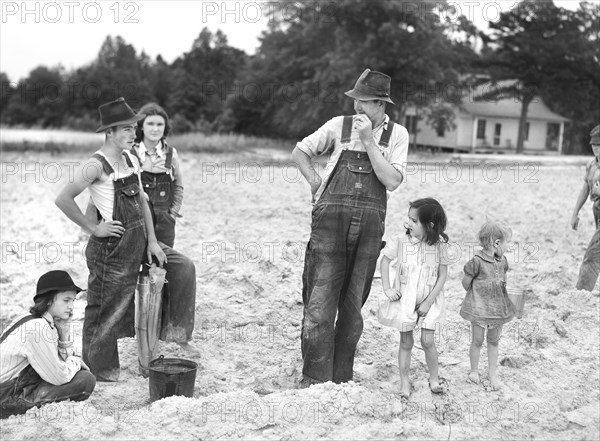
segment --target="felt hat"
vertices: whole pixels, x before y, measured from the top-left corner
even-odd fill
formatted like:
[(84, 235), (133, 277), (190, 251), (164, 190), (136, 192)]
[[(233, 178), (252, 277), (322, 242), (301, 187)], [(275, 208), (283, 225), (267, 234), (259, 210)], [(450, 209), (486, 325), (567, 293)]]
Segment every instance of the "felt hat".
[(39, 279), (37, 283), (36, 293), (34, 297), (34, 302), (40, 297), (46, 294), (58, 291), (74, 291), (78, 293), (83, 290), (80, 287), (76, 286), (70, 275), (66, 271), (58, 270), (50, 271), (42, 275)]
[(101, 105), (98, 109), (101, 121), (101, 126), (96, 131), (97, 134), (113, 126), (133, 124), (144, 118), (145, 114), (136, 114), (132, 109), (125, 101), (125, 100), (122, 96), (114, 101)]
[(590, 133), (590, 144), (600, 145), (600, 125), (595, 126)]
[(358, 79), (353, 89), (344, 93), (346, 95), (352, 98), (364, 101), (375, 100), (381, 100), (389, 103), (394, 104), (390, 97), (391, 79), (389, 76), (383, 73), (371, 70), (367, 68)]

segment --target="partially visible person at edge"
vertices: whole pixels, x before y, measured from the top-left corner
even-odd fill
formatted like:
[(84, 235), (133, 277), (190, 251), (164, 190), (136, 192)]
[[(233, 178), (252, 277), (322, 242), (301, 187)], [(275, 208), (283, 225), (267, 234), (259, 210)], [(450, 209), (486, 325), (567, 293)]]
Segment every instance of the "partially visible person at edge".
[[(155, 256), (160, 266), (164, 265), (166, 258), (156, 239), (150, 209), (141, 189), (140, 167), (138, 161), (129, 151), (134, 144), (136, 123), (145, 116), (134, 112), (123, 98), (99, 106), (101, 125), (95, 132), (105, 132), (105, 141), (101, 148), (84, 162), (72, 181), (66, 184), (56, 199), (56, 204), (68, 218), (90, 234), (85, 253), (89, 272), (87, 303), (83, 328), (83, 359), (99, 381), (119, 381), (120, 367), (117, 343), (118, 337), (134, 337), (134, 295), (140, 267), (145, 249), (149, 262)], [(74, 199), (87, 188), (90, 192), (93, 201), (103, 219), (97, 224), (87, 218)]]
[[(404, 127), (391, 121), (385, 111), (387, 103), (394, 104), (390, 96), (391, 77), (383, 73), (366, 69), (359, 77), (353, 89), (344, 94), (354, 100), (355, 115), (335, 117), (297, 144), (292, 154), (293, 158), (310, 186), (313, 202), (311, 232), (306, 251), (303, 278), (303, 315), (301, 345), (303, 360), (301, 388), (314, 383), (332, 381), (338, 383), (352, 381), (355, 351), (363, 329), (361, 309), (368, 297), (384, 234), (388, 191), (393, 191), (402, 183), (405, 173), (409, 140), (408, 132)], [(314, 169), (311, 159), (321, 155), (329, 155), (323, 178)]]
[(139, 112), (146, 116), (137, 123), (135, 143), (132, 149), (133, 154), (139, 159), (142, 169), (142, 185), (153, 207), (156, 220), (155, 229), (157, 240), (172, 248), (174, 247), (176, 217), (182, 217), (179, 213), (182, 205), (183, 197), (183, 178), (177, 150), (165, 142), (171, 128), (168, 115), (162, 107), (154, 103), (150, 103), (143, 106)]
[(79, 357), (75, 355), (70, 327), (75, 297), (81, 290), (73, 281), (68, 272), (55, 270), (46, 273), (38, 279), (34, 303), (29, 314), (19, 317), (11, 323), (0, 338), (0, 417), (4, 418), (12, 415), (25, 413), (28, 409), (49, 403), (67, 400), (78, 401), (86, 400), (94, 390), (96, 380)]
[(578, 228), (579, 222), (579, 212), (589, 197), (593, 205), (593, 212), (596, 230), (585, 252), (580, 269), (576, 288), (591, 291), (593, 290), (600, 274), (600, 190), (599, 186), (600, 178), (600, 124), (589, 133), (591, 138), (590, 142), (594, 155), (594, 157), (587, 166), (584, 178), (584, 184), (579, 194), (571, 220), (571, 225), (574, 231)]
[[(145, 116), (137, 122), (135, 143), (130, 151), (140, 161), (142, 187), (148, 198), (153, 216), (155, 234), (159, 244), (167, 257), (166, 270), (169, 284), (165, 284), (162, 308), (162, 323), (160, 337), (163, 341), (178, 343), (185, 351), (197, 354), (199, 350), (191, 343), (195, 320), (196, 280), (195, 264), (187, 257), (173, 249), (175, 236), (175, 218), (180, 217), (179, 213), (183, 197), (183, 185), (181, 169), (176, 149), (167, 144), (165, 140), (170, 131), (171, 127), (167, 112), (156, 103), (148, 103), (141, 108), (139, 113)], [(92, 219), (96, 217), (97, 210), (91, 199), (86, 215)]]

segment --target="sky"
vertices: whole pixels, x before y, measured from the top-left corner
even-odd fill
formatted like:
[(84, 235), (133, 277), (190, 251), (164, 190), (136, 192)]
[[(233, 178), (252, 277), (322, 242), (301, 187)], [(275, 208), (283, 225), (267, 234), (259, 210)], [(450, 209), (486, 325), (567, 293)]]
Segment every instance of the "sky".
[[(288, 0), (276, 1), (178, 1), (156, 0), (126, 1), (107, 0), (97, 1), (2, 1), (0, 3), (0, 71), (5, 72), (11, 81), (15, 82), (27, 76), (31, 70), (40, 65), (53, 67), (59, 64), (68, 70), (80, 67), (95, 59), (102, 43), (108, 35), (121, 36), (139, 52), (144, 51), (153, 59), (159, 54), (169, 63), (191, 49), (191, 45), (205, 26), (213, 32), (220, 28), (227, 36), (229, 44), (252, 55), (260, 45), (258, 38), (267, 28), (269, 18), (260, 7), (273, 8), (277, 3), (286, 5), (286, 18), (293, 20), (298, 12)], [(497, 19), (501, 11), (509, 10), (518, 0), (474, 1), (450, 1), (458, 10), (482, 29), (487, 29), (488, 21)], [(554, 1), (559, 6), (576, 9), (579, 2), (573, 0)], [(408, 7), (418, 5), (418, 0), (406, 2)], [(321, 1), (334, 5), (334, 1)]]

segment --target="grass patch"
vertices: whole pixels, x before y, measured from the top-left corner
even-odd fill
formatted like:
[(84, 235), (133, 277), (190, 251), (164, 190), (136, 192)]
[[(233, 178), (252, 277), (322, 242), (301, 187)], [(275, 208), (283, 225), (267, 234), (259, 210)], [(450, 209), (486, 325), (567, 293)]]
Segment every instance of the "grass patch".
[[(64, 153), (92, 153), (101, 147), (102, 137), (97, 135), (80, 132), (31, 130), (32, 131), (4, 129), (2, 139), (0, 143), (0, 152), (22, 152), (49, 153), (53, 155)], [(294, 141), (281, 140), (232, 134), (220, 134), (206, 135), (202, 133), (191, 133), (187, 134), (177, 135), (168, 138), (168, 142), (181, 152), (202, 153), (230, 153), (250, 151), (257, 149), (280, 150), (290, 151), (295, 144)]]

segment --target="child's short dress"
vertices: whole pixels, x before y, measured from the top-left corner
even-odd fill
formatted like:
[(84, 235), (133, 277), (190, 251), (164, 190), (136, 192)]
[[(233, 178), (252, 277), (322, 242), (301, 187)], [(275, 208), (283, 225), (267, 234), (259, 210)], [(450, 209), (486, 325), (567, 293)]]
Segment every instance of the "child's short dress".
[[(397, 267), (394, 286), (401, 294), (401, 298), (397, 301), (387, 300), (381, 303), (378, 312), (378, 321), (384, 325), (396, 328), (403, 332), (408, 332), (415, 329), (419, 317), (416, 311), (417, 307), (430, 293), (437, 280), (439, 265), (449, 265), (447, 244), (439, 242), (433, 246), (405, 234), (389, 242), (383, 250), (384, 255), (392, 260), (392, 265)], [(422, 329), (439, 330), (445, 321), (445, 300), (443, 290), (437, 296), (421, 324)]]
[(492, 327), (504, 324), (513, 319), (515, 314), (515, 308), (508, 296), (506, 289), (506, 273), (509, 267), (506, 257), (497, 258), (488, 256), (478, 251), (471, 260), (466, 263), (464, 269), (465, 274), (473, 277), (472, 283), (461, 306), (460, 315), (465, 319), (484, 328)]

